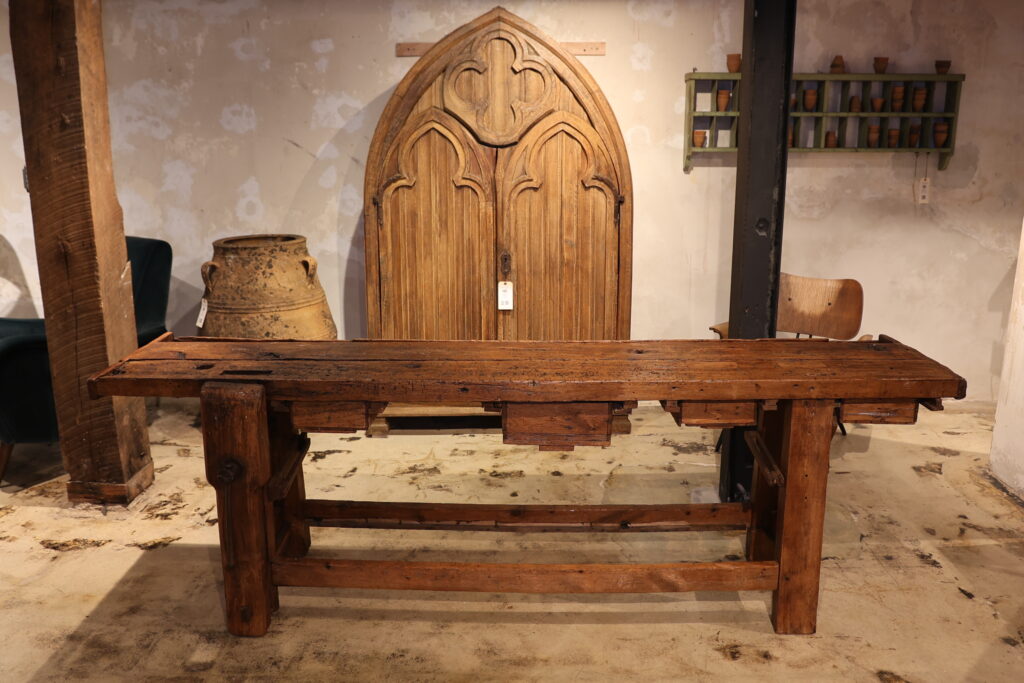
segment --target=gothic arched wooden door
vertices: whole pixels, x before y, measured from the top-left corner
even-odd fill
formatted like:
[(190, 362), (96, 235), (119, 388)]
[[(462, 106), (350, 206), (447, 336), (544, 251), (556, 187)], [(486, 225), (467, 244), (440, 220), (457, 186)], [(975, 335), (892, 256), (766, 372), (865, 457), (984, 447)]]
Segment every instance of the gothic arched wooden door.
[[(382, 114), (370, 148), (365, 181), (365, 243), (369, 336), (377, 338), (462, 339), (609, 339), (630, 337), (632, 185), (624, 141), (608, 103), (591, 76), (575, 58), (533, 26), (499, 7), (447, 35), (423, 56), (400, 83)], [(513, 282), (513, 309), (498, 310), (497, 281)]]

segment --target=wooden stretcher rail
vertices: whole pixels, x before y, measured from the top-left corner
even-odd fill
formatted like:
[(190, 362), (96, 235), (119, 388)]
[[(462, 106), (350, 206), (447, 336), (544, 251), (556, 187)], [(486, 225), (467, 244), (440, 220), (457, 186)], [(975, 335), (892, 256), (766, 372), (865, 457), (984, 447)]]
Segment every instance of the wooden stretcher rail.
[(271, 563), (272, 581), (277, 585), (367, 589), (456, 591), (557, 594), (580, 593), (638, 593), (707, 591), (775, 590), (779, 581), (779, 565), (773, 561), (641, 564), (519, 564), (420, 562), (304, 558), (300, 559), (277, 559)]
[(785, 485), (785, 479), (777, 462), (764, 440), (763, 436), (758, 431), (745, 431), (744, 437), (766, 481), (771, 486), (776, 487)]
[(311, 499), (304, 502), (301, 512), (311, 525), (354, 528), (395, 529), (568, 532), (577, 531), (678, 531), (746, 529), (751, 513), (740, 503), (640, 505), (528, 505), (524, 506), (468, 504), (394, 503)]

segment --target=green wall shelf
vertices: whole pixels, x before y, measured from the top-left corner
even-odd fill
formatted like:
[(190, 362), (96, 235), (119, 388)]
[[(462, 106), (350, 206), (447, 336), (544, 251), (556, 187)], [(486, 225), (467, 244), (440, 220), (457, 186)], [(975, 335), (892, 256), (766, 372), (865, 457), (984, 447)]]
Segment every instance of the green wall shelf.
[[(790, 95), (789, 125), (793, 133), (789, 152), (840, 153), (938, 153), (940, 171), (946, 169), (954, 153), (961, 91), (965, 76), (961, 74), (803, 74), (793, 74)], [(686, 74), (685, 153), (684, 172), (692, 171), (694, 155), (712, 155), (736, 152), (740, 73), (693, 72)], [(948, 137), (942, 145), (935, 145), (935, 122), (948, 123)], [(817, 90), (817, 101), (813, 109), (804, 110), (804, 91), (808, 89)], [(872, 125), (881, 127), (877, 146), (868, 146), (868, 127)], [(926, 91), (923, 106), (919, 112), (913, 109), (914, 91), (922, 88)], [(904, 86), (904, 102), (894, 111), (893, 86)], [(721, 89), (731, 91), (732, 95), (722, 110), (718, 111), (718, 93)], [(706, 131), (704, 147), (694, 147), (693, 130)], [(863, 112), (850, 112), (850, 99), (854, 96), (860, 97)], [(883, 98), (882, 111), (871, 111), (872, 98)], [(836, 133), (837, 146), (826, 147), (827, 132)], [(911, 146), (911, 126), (920, 126), (918, 140)], [(888, 146), (890, 130), (899, 130), (898, 138), (893, 146)]]

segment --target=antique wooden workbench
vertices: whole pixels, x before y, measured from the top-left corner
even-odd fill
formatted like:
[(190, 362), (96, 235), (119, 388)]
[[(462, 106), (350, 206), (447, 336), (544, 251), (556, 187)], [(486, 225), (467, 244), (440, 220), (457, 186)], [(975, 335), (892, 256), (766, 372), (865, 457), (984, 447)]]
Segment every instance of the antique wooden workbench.
[[(919, 404), (937, 410), (943, 397), (963, 398), (967, 384), (961, 377), (915, 350), (883, 336), (879, 342), (763, 340), (541, 342), (333, 341), (325, 342), (179, 339), (165, 335), (89, 380), (93, 396), (199, 396), (207, 477), (216, 488), (228, 630), (237, 635), (262, 636), (278, 603), (277, 586), (299, 586), (541, 593), (566, 593), (773, 590), (771, 619), (778, 633), (811, 633), (815, 631), (829, 448), (837, 415), (845, 422), (913, 424)], [(361, 430), (389, 402), (481, 402), (501, 412), (505, 442), (559, 449), (610, 443), (612, 416), (642, 400), (659, 400), (679, 423), (707, 427), (744, 426), (757, 464), (749, 503), (629, 505), (494, 505), (395, 503), (306, 499), (301, 464), (309, 443), (305, 432)], [(514, 531), (645, 531), (746, 529), (746, 561), (648, 564), (519, 564), (336, 560), (308, 555), (311, 525), (392, 529), (436, 529)]]

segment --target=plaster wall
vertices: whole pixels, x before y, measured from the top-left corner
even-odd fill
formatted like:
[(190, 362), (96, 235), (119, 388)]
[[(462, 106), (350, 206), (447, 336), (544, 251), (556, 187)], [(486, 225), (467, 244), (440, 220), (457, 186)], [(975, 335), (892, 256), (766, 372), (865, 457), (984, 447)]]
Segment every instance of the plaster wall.
[[(176, 250), (169, 323), (177, 333), (192, 333), (201, 293), (199, 265), (210, 256), (214, 238), (251, 232), (298, 232), (307, 236), (342, 337), (363, 335), (362, 177), (369, 142), (385, 102), (414, 60), (393, 56), (396, 41), (433, 41), (492, 7), (494, 0), (395, 0), (388, 2), (305, 0), (106, 0), (104, 22), (115, 172), (127, 233), (168, 239)], [(797, 28), (796, 71), (825, 71), (834, 53), (843, 54), (851, 71), (868, 71), (873, 55), (889, 55), (893, 72), (931, 72), (934, 58), (952, 58), (954, 71), (967, 73), (956, 154), (948, 171), (936, 172), (936, 159), (909, 155), (791, 155), (789, 171), (783, 269), (808, 276), (854, 277), (865, 285), (864, 333), (888, 333), (945, 362), (967, 378), (972, 398), (993, 399), (997, 388), (1022, 213), (1019, 111), (1024, 110), (1024, 4), (1011, 0), (858, 0), (801, 0)], [(724, 70), (725, 53), (741, 51), (743, 0), (588, 1), (509, 0), (505, 6), (560, 40), (606, 40), (607, 57), (581, 57), (609, 99), (627, 141), (635, 185), (633, 337), (709, 337), (707, 326), (727, 318), (735, 175), (731, 160), (682, 172), (684, 73), (691, 70)], [(0, 25), (0, 315), (41, 315), (28, 197), (22, 186), (23, 151), (5, 11)], [(934, 180), (931, 204), (913, 204), (912, 181), (926, 172)]]
[(1006, 337), (1001, 383), (999, 389), (990, 460), (993, 473), (1020, 497), (1024, 497), (1024, 239), (1021, 240)]

